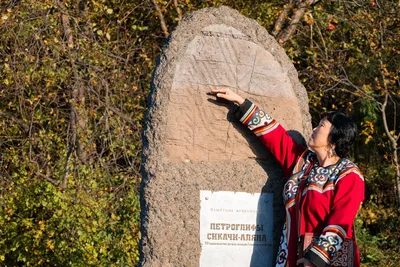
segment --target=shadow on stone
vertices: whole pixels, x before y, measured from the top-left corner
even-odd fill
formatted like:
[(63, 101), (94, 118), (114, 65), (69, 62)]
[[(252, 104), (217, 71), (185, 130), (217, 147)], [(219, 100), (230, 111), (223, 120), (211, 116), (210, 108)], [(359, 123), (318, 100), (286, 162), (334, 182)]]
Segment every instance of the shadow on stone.
[[(270, 263), (264, 263), (260, 262), (260, 253), (258, 248), (254, 245), (250, 267), (274, 266), (275, 260), (278, 253), (279, 245), (276, 241), (279, 240), (282, 233), (283, 226), (285, 222), (285, 212), (282, 194), (284, 185), (288, 177), (286, 177), (278, 162), (262, 143), (246, 126), (235, 120), (232, 114), (232, 109), (228, 114), (228, 119), (239, 133), (245, 138), (254, 154), (256, 155), (256, 161), (263, 169), (267, 175), (268, 179), (264, 185), (260, 190), (260, 193), (269, 193), (273, 194), (273, 238), (272, 236), (273, 244), (273, 252)], [(297, 131), (289, 130), (288, 133), (296, 142), (306, 146), (306, 142), (302, 134)], [(262, 225), (265, 223), (260, 220), (259, 216), (257, 216), (256, 225)], [(262, 207), (264, 203), (259, 203), (258, 206)]]
[[(260, 190), (260, 193), (269, 193), (273, 194), (273, 216), (274, 220), (273, 225), (273, 235), (272, 240), (275, 241), (279, 240), (282, 233), (283, 226), (285, 222), (285, 212), (282, 194), (284, 185), (288, 177), (286, 177), (282, 169), (277, 161), (274, 157), (268, 150), (257, 136), (239, 121), (235, 118), (234, 113), (238, 107), (233, 103), (220, 98), (218, 100), (210, 99), (207, 100), (219, 106), (224, 106), (229, 110), (227, 114), (227, 119), (237, 131), (241, 134), (248, 144), (250, 148), (254, 153), (256, 162), (263, 168), (268, 178), (264, 185)], [(270, 263), (260, 262), (260, 258), (263, 258), (258, 248), (254, 245), (250, 267), (273, 266), (278, 252), (279, 246), (279, 242), (273, 242), (273, 252)], [(306, 140), (300, 132), (293, 130), (288, 130), (288, 134), (292, 137), (295, 142), (306, 146)], [(262, 225), (265, 223), (257, 216), (256, 225)], [(257, 206), (262, 207), (264, 203), (259, 203)]]

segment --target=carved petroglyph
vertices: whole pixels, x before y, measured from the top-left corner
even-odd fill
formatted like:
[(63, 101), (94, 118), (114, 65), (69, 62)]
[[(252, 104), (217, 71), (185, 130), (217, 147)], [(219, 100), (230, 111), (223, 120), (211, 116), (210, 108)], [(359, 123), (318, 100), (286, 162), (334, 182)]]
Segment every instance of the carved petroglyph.
[[(167, 113), (167, 131), (166, 150), (170, 157), (179, 160), (189, 159), (193, 161), (204, 160), (237, 160), (255, 156), (244, 140), (242, 136), (226, 119), (227, 108), (218, 107), (207, 100), (206, 93), (215, 87), (228, 87), (242, 95), (262, 103), (277, 102), (287, 107), (289, 113), (299, 113), (297, 100), (288, 77), (274, 57), (262, 47), (248, 40), (247, 36), (240, 31), (222, 24), (206, 26), (200, 33), (204, 34), (196, 36), (188, 45), (186, 51), (177, 65), (169, 98), (170, 104)], [(301, 121), (297, 124), (291, 125), (292, 129), (302, 129)], [(219, 140), (210, 145), (209, 140)]]

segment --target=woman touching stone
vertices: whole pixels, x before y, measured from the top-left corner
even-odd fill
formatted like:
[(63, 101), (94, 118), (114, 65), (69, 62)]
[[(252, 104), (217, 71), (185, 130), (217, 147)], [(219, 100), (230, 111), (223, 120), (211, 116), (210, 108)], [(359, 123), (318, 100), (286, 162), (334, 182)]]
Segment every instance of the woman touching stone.
[(257, 135), (264, 145), (275, 157), (282, 167), (287, 178), (284, 188), (283, 196), (286, 212), (286, 218), (276, 262), (276, 266), (348, 266), (360, 266), (360, 257), (356, 242), (354, 228), (354, 221), (361, 203), (364, 199), (364, 179), (358, 167), (345, 157), (354, 141), (356, 130), (355, 123), (342, 113), (333, 111), (323, 114), (319, 124), (314, 130), (308, 141), (308, 147), (298, 144), (290, 137), (282, 126), (264, 111), (249, 100), (243, 98), (229, 89), (212, 90), (210, 94), (235, 103), (238, 107), (234, 114), (237, 119)]

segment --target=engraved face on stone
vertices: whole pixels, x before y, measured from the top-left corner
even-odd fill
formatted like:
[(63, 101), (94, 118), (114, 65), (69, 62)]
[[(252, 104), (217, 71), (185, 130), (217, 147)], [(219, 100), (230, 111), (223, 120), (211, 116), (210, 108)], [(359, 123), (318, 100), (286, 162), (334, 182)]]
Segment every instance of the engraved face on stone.
[[(279, 63), (272, 54), (259, 45), (251, 41), (249, 37), (237, 29), (221, 24), (214, 24), (201, 29), (201, 34), (194, 37), (189, 43), (184, 54), (177, 63), (169, 97), (170, 102), (167, 111), (166, 151), (170, 159), (197, 161), (212, 161), (239, 160), (255, 156), (245, 139), (231, 124), (226, 117), (227, 111), (226, 107), (218, 106), (208, 100), (206, 93), (214, 88), (223, 87), (228, 87), (242, 96), (248, 98), (264, 107), (266, 111), (284, 125), (302, 132), (302, 123), (298, 101), (289, 78)], [(275, 110), (281, 110), (277, 114)]]

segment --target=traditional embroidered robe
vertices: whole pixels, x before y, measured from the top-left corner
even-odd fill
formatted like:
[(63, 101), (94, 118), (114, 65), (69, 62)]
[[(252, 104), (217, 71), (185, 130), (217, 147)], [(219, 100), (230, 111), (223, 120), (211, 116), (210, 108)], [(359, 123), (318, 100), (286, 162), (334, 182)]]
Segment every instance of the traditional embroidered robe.
[[(355, 234), (353, 230), (353, 223), (361, 203), (364, 199), (364, 180), (357, 166), (347, 159), (342, 159), (341, 166), (333, 165), (325, 167), (319, 166), (317, 160), (307, 176), (302, 195), (300, 218), (296, 218), (296, 211), (298, 203), (296, 203), (296, 192), (307, 165), (314, 161), (316, 155), (305, 147), (294, 142), (283, 127), (262, 110), (247, 99), (236, 111), (235, 115), (241, 122), (254, 132), (279, 162), (288, 178), (284, 188), (283, 196), (286, 210), (286, 221), (280, 241), (280, 246), (275, 266), (287, 266), (292, 267), (296, 266), (298, 243), (299, 237), (307, 233), (321, 233), (318, 239), (304, 257), (319, 267), (329, 265), (336, 253), (340, 249), (345, 238), (355, 239)], [(355, 249), (354, 266), (360, 266), (360, 256), (355, 242)], [(298, 226), (300, 221), (300, 230)]]

